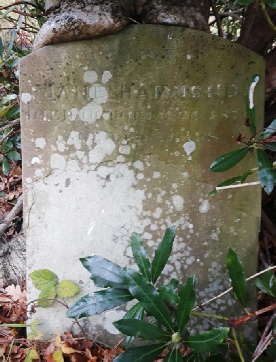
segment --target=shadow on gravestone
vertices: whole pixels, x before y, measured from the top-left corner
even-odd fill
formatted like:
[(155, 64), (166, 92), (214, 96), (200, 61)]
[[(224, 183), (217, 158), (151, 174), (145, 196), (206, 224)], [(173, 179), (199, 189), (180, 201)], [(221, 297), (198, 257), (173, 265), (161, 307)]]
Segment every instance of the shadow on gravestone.
[[(96, 254), (103, 256), (123, 266), (132, 266), (130, 236), (132, 232), (139, 233), (151, 252), (162, 237), (166, 228), (172, 224), (176, 225), (176, 238), (172, 255), (162, 277), (165, 283), (173, 276), (183, 281), (194, 273), (197, 277), (197, 304), (225, 290), (229, 285), (225, 264), (227, 247), (231, 245), (245, 264), (245, 275), (249, 276), (255, 272), (257, 264), (256, 248), (260, 221), (260, 188), (245, 188), (222, 193), (211, 199), (207, 196), (214, 186), (232, 175), (231, 171), (217, 176), (209, 171), (210, 164), (217, 156), (237, 148), (232, 137), (245, 130), (245, 99), (249, 78), (256, 73), (262, 78), (255, 91), (255, 104), (257, 112), (257, 128), (262, 129), (264, 67), (262, 58), (249, 50), (223, 39), (198, 31), (172, 26), (141, 25), (131, 26), (119, 33), (98, 39), (47, 46), (24, 58), (20, 64), (23, 160), (24, 165), (25, 225), (27, 244), (27, 273), (43, 268), (51, 269), (62, 279), (72, 279), (80, 285), (83, 295), (95, 291), (88, 272), (81, 265), (78, 258)], [(124, 315), (123, 309), (118, 308), (82, 321), (87, 332), (99, 340), (112, 345), (121, 338), (112, 323)], [(65, 310), (57, 304), (48, 309), (38, 309), (36, 315), (46, 338), (54, 334), (57, 326), (64, 330), (72, 323), (65, 316)], [(215, 302), (208, 311), (231, 314), (237, 312), (232, 300), (228, 296)], [(250, 167), (250, 159), (235, 167), (235, 175)], [(29, 282), (28, 287), (28, 300), (37, 299), (37, 292)], [(251, 293), (251, 306), (255, 307), (255, 294)], [(208, 323), (204, 320), (200, 328), (208, 327)]]

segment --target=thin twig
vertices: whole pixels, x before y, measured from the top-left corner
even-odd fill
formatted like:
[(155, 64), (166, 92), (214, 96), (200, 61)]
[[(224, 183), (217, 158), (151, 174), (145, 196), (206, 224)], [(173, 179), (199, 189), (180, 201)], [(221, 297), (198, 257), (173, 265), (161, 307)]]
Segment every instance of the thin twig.
[(6, 131), (4, 130), (7, 128), (12, 127), (18, 124), (20, 124), (20, 120), (18, 117), (18, 119), (11, 121), (4, 126), (0, 128), (0, 132)]
[(6, 230), (9, 226), (13, 219), (22, 211), (23, 207), (23, 197), (21, 194), (20, 196), (17, 200), (17, 202), (13, 208), (8, 215), (0, 225), (0, 238), (3, 236)]
[(257, 182), (244, 183), (233, 185), (226, 186), (216, 187), (216, 191), (221, 191), (221, 190), (237, 188), (243, 187), (250, 186), (260, 185), (260, 181), (255, 181)]
[(216, 5), (214, 0), (210, 0), (210, 3), (216, 19), (218, 31), (218, 35), (221, 37), (223, 37), (223, 33), (221, 23), (220, 17), (217, 10)]
[[(233, 287), (230, 287), (230, 288), (218, 295), (196, 306), (192, 311), (195, 311), (201, 307), (212, 302), (217, 299), (218, 299), (227, 294), (233, 290)], [(272, 270), (276, 269), (276, 266), (272, 266), (268, 268), (251, 276), (245, 279), (246, 281), (246, 282), (251, 280), (266, 272), (270, 270)]]
[(40, 10), (41, 11), (43, 11), (43, 8), (42, 7), (38, 5), (38, 3), (35, 4), (27, 1), (18, 1), (16, 2), (15, 2), (9, 5), (1, 7), (0, 10), (0, 11), (3, 10), (10, 8), (11, 6), (20, 5), (29, 5), (34, 7)]

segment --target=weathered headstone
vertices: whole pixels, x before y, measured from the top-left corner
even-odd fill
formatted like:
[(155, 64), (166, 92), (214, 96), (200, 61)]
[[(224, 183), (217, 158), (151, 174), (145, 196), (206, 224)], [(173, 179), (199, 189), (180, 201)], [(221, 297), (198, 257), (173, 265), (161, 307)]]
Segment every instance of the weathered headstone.
[[(25, 202), (25, 215), (28, 273), (41, 268), (51, 269), (62, 279), (72, 279), (80, 285), (83, 294), (91, 293), (95, 290), (87, 272), (78, 259), (95, 253), (122, 265), (131, 266), (130, 237), (132, 232), (139, 233), (152, 251), (168, 226), (175, 223), (177, 236), (170, 264), (166, 267), (164, 280), (174, 277), (183, 280), (195, 273), (198, 280), (198, 303), (223, 291), (230, 284), (224, 267), (227, 246), (232, 246), (245, 263), (246, 275), (254, 274), (256, 267), (256, 246), (259, 228), (260, 188), (254, 187), (224, 192), (211, 199), (207, 196), (214, 186), (225, 179), (245, 171), (251, 165), (248, 159), (233, 170), (222, 175), (210, 173), (209, 168), (212, 161), (221, 154), (234, 150), (237, 146), (232, 137), (247, 132), (245, 124), (245, 98), (250, 76), (259, 74), (261, 79), (255, 90), (255, 104), (259, 129), (262, 125), (264, 68), (262, 58), (238, 45), (203, 32), (168, 26), (142, 25), (131, 26), (120, 33), (93, 40), (47, 46), (23, 59), (20, 66)], [(116, 340), (116, 331), (111, 322), (122, 317), (123, 313), (119, 308), (84, 321), (85, 328), (97, 338), (109, 342)], [(63, 330), (71, 323), (62, 307), (56, 304), (49, 309), (38, 309), (37, 314), (45, 336), (55, 332), (55, 326), (60, 325)], [(229, 297), (215, 302), (215, 307), (221, 312), (231, 309), (232, 303)], [(28, 288), (29, 300), (37, 298), (38, 292), (29, 283)]]

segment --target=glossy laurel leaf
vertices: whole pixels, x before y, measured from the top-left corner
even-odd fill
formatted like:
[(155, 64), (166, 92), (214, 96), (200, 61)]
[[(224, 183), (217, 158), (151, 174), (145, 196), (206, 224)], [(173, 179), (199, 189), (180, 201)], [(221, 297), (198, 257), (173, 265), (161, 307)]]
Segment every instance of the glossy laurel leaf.
[(170, 256), (172, 249), (173, 242), (175, 237), (175, 226), (173, 225), (167, 229), (163, 238), (156, 250), (155, 253), (152, 263), (151, 278), (153, 284), (155, 283), (160, 275), (166, 264)]
[(261, 140), (265, 139), (266, 138), (267, 138), (275, 133), (276, 133), (276, 119), (274, 119), (271, 123), (261, 134), (259, 138)]
[(124, 283), (122, 275), (124, 273), (124, 269), (115, 263), (105, 258), (95, 255), (83, 258), (80, 258), (80, 260), (83, 265), (91, 274), (91, 278), (94, 282), (96, 286), (101, 287), (107, 287), (120, 288), (120, 289), (124, 288)]
[(164, 301), (169, 303), (172, 304), (177, 304), (179, 300), (179, 297), (176, 289), (179, 283), (179, 280), (172, 278), (169, 283), (159, 288), (158, 291)]
[(132, 319), (122, 319), (113, 323), (116, 328), (122, 333), (129, 336), (139, 336), (139, 338), (147, 340), (159, 340), (170, 341), (171, 337), (171, 333), (169, 333), (154, 325), (148, 322), (142, 320)]
[(275, 175), (273, 169), (273, 165), (272, 160), (270, 160), (268, 156), (265, 152), (265, 151), (261, 149), (257, 149), (257, 159), (258, 169), (259, 179), (261, 184), (265, 191), (268, 195), (272, 192), (275, 184)]
[(142, 243), (140, 236), (134, 233), (133, 233), (131, 237), (131, 246), (133, 255), (138, 266), (143, 276), (149, 281), (151, 281), (151, 269), (150, 262), (148, 258), (146, 249), (145, 248)]
[(240, 149), (230, 152), (219, 157), (211, 164), (210, 169), (211, 171), (216, 172), (222, 172), (232, 168), (233, 167), (241, 161), (246, 155), (249, 151), (250, 149), (249, 147), (245, 147)]
[(237, 298), (244, 308), (246, 306), (247, 299), (246, 294), (246, 283), (242, 264), (239, 258), (233, 249), (229, 247), (228, 250), (227, 254), (226, 263), (229, 275), (234, 292)]
[(178, 331), (179, 331), (181, 335), (183, 331), (188, 321), (189, 321), (191, 312), (193, 307), (195, 303), (195, 292), (194, 288), (195, 284), (195, 277), (193, 276), (188, 278), (186, 283), (182, 286), (179, 293), (180, 299), (178, 304), (177, 313)]
[(214, 328), (210, 331), (203, 333), (197, 334), (192, 336), (188, 336), (184, 342), (187, 346), (194, 350), (198, 352), (209, 352), (217, 348), (225, 339), (228, 335), (229, 331), (229, 328), (225, 327), (220, 327), (222, 328)]
[(157, 356), (166, 348), (166, 344), (162, 343), (150, 345), (145, 346), (141, 346), (128, 349), (127, 351), (121, 354), (112, 361), (114, 362), (150, 362), (154, 361)]
[(125, 281), (128, 287), (129, 292), (142, 304), (146, 312), (150, 315), (156, 318), (157, 322), (164, 326), (168, 329), (172, 331), (173, 327), (171, 316), (169, 311), (165, 303), (158, 292), (151, 283), (150, 283), (140, 274), (134, 270), (128, 269), (125, 274)]
[(182, 362), (183, 360), (180, 352), (178, 348), (173, 348), (173, 349), (169, 351), (167, 355), (164, 357), (163, 362)]
[(263, 292), (267, 294), (273, 296), (271, 297), (276, 297), (276, 279), (274, 275), (274, 271), (272, 270), (270, 270), (265, 273), (261, 274), (255, 281), (256, 286)]
[(99, 291), (100, 292), (95, 292), (93, 296), (86, 295), (77, 301), (66, 313), (67, 317), (72, 318), (81, 318), (91, 316), (116, 307), (125, 303), (133, 299), (132, 295), (125, 289), (113, 288), (109, 288)]

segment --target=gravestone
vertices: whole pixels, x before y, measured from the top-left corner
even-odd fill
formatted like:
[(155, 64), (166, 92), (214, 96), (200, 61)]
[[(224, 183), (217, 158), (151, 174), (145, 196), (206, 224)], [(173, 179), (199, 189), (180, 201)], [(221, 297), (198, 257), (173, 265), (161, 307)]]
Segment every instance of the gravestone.
[[(250, 156), (234, 169), (219, 175), (209, 172), (210, 163), (221, 154), (237, 149), (237, 145), (232, 137), (249, 132), (245, 125), (245, 98), (250, 76), (260, 74), (254, 97), (259, 130), (262, 126), (264, 65), (262, 58), (241, 46), (203, 32), (170, 26), (141, 25), (131, 26), (119, 33), (97, 39), (46, 46), (21, 60), (20, 69), (25, 204), (24, 211), (27, 246), (27, 273), (43, 268), (51, 269), (62, 279), (72, 279), (80, 285), (83, 294), (92, 293), (95, 289), (87, 271), (82, 266), (78, 258), (96, 254), (103, 256), (123, 266), (133, 266), (130, 246), (131, 232), (140, 234), (151, 254), (168, 226), (175, 224), (177, 234), (172, 255), (164, 273), (164, 283), (174, 276), (183, 281), (194, 273), (197, 277), (197, 303), (201, 302), (221, 292), (229, 286), (225, 265), (227, 247), (232, 246), (244, 262), (247, 277), (255, 272), (257, 264), (256, 251), (260, 218), (260, 186), (225, 191), (210, 199), (207, 194), (220, 182), (244, 172), (254, 163)], [(109, 343), (121, 339), (111, 322), (121, 318), (125, 312), (119, 308), (82, 321), (85, 329), (97, 339)], [(55, 333), (57, 325), (64, 331), (71, 324), (62, 306), (56, 304), (48, 309), (38, 309), (36, 313), (45, 337)], [(230, 311), (233, 306), (232, 300), (227, 296), (214, 302), (214, 309), (218, 312)], [(28, 301), (37, 298), (38, 291), (28, 283)]]

